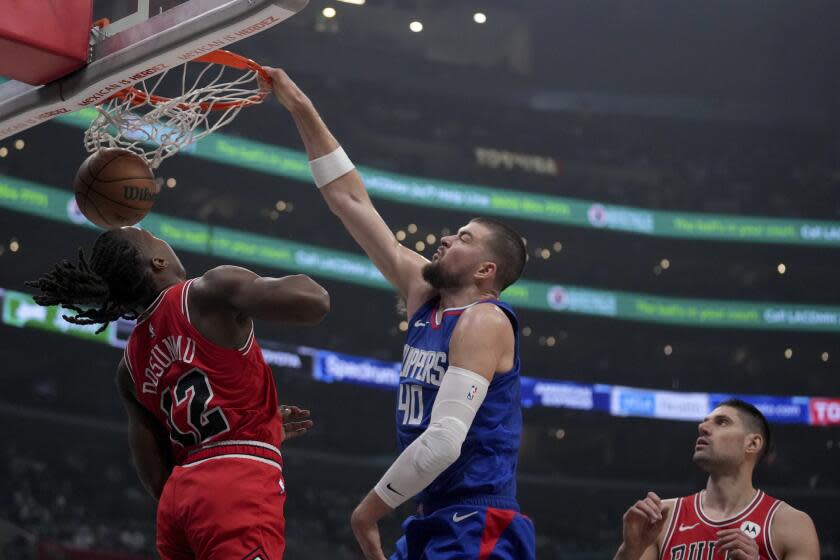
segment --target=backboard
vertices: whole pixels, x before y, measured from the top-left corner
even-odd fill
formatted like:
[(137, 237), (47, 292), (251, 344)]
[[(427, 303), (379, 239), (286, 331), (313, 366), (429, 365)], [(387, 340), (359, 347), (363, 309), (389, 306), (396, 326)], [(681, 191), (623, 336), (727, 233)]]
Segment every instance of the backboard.
[(122, 31), (145, 21), (154, 16), (174, 8), (190, 0), (93, 0), (93, 21), (107, 19), (110, 25), (103, 30), (108, 36), (112, 36)]
[(82, 69), (42, 86), (33, 86), (14, 81), (0, 84), (0, 140), (60, 115), (95, 106), (119, 90), (215, 50), (229, 47), (233, 43), (269, 29), (303, 9), (309, 0), (94, 0), (93, 19), (107, 18), (111, 23), (99, 32), (93, 32), (90, 62)]

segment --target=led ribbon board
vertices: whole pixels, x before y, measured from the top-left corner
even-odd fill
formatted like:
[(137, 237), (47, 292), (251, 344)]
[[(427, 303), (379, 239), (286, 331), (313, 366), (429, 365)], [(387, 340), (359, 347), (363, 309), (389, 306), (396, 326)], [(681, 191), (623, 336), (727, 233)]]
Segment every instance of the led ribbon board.
[[(840, 398), (792, 396), (736, 395), (713, 393), (686, 393), (601, 384), (590, 384), (521, 376), (521, 402), (524, 407), (541, 407), (596, 411), (620, 417), (630, 416), (666, 420), (699, 421), (724, 400), (734, 396), (756, 405), (772, 423), (815, 425), (819, 426), (840, 425)], [(271, 350), (266, 348), (285, 345), (271, 341), (260, 341), (267, 362), (277, 366), (300, 370), (304, 368), (303, 355), (311, 356), (311, 376), (316, 382), (333, 383), (347, 383), (392, 390), (398, 387), (401, 363), (310, 348), (299, 348), (297, 352)], [(81, 327), (62, 321), (57, 307), (45, 308), (36, 305), (29, 294), (0, 290), (3, 295), (2, 318), (4, 323), (12, 326), (43, 329), (51, 332), (76, 336), (122, 348), (133, 326), (132, 322), (121, 320), (108, 326), (107, 331), (94, 336), (90, 327)]]
[[(659, 211), (539, 194), (395, 174), (361, 166), (359, 170), (371, 196), (400, 203), (518, 219), (663, 237), (719, 241), (840, 247), (840, 222), (801, 220), (717, 214)], [(184, 151), (188, 155), (224, 164), (309, 183), (313, 182), (305, 153), (269, 144), (244, 139), (222, 133), (214, 133)], [(84, 109), (75, 113), (58, 117), (57, 122), (86, 129), (96, 114), (96, 109)]]
[[(792, 304), (677, 298), (521, 280), (502, 293), (502, 299), (515, 306), (542, 311), (572, 313), (607, 318), (698, 327), (840, 332), (840, 307)], [(142, 226), (180, 249), (293, 272), (301, 272), (380, 289), (391, 289), (387, 281), (365, 256), (325, 248), (151, 213), (142, 222)], [(0, 208), (36, 215), (61, 222), (93, 227), (78, 211), (72, 194), (66, 191), (0, 175)]]

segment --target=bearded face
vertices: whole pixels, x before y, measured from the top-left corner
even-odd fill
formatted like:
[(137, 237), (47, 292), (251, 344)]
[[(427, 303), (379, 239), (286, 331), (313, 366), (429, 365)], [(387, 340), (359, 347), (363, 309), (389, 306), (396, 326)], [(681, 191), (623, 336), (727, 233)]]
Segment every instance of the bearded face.
[(459, 276), (446, 269), (439, 260), (426, 264), (422, 269), (422, 275), (425, 281), (429, 283), (435, 290), (439, 291), (459, 288), (464, 285), (464, 278), (459, 278)]
[(471, 222), (457, 230), (456, 234), (442, 237), (440, 245), (432, 258), (432, 262), (425, 265), (422, 270), (423, 278), (437, 291), (458, 289), (471, 285), (474, 281), (476, 273), (488, 259), (488, 253), (484, 240), (493, 234), (481, 223)]

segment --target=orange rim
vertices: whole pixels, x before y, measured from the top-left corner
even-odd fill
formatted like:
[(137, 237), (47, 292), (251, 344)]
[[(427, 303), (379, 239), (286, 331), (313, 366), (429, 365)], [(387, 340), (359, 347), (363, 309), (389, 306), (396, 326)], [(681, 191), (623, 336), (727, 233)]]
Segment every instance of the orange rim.
[[(193, 62), (202, 62), (210, 64), (219, 64), (238, 69), (255, 71), (267, 82), (271, 81), (270, 77), (261, 65), (250, 59), (232, 52), (220, 49), (194, 59)], [(125, 99), (130, 98), (131, 105), (136, 106), (148, 102), (156, 105), (170, 102), (171, 98), (155, 95), (150, 95), (132, 86), (119, 91), (105, 100), (116, 98)], [(221, 111), (236, 107), (253, 105), (262, 102), (268, 93), (267, 91), (262, 91), (246, 99), (218, 103), (206, 102), (199, 103), (198, 107), (204, 111)], [(179, 108), (186, 109), (196, 106), (192, 104), (180, 104)]]

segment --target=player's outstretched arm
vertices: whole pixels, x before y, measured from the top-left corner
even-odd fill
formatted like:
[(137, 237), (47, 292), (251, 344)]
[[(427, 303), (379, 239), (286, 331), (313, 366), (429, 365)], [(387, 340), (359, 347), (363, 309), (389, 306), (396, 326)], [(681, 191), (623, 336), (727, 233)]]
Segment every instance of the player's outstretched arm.
[(615, 560), (655, 560), (659, 555), (659, 541), (664, 535), (670, 514), (675, 509), (673, 500), (661, 500), (657, 494), (649, 491), (646, 497), (638, 501), (626, 511), (623, 517), (623, 541), (615, 556)]
[(430, 261), (419, 254), (401, 245), (372, 204), (361, 177), (349, 161), (333, 155), (340, 146), (320, 117), (313, 104), (283, 70), (265, 67), (272, 79), (271, 87), (276, 97), (292, 115), (306, 149), (320, 191), (332, 212), (342, 221), (348, 231), (380, 271), (407, 301), (409, 310), (419, 306), (432, 294), (432, 288), (422, 279), (421, 268)]
[(779, 508), (773, 519), (770, 531), (771, 541), (778, 556), (782, 560), (818, 560), (820, 556), (819, 542), (815, 526), (809, 515), (784, 503)]
[(159, 499), (173, 466), (167, 435), (163, 428), (154, 416), (139, 403), (135, 396), (134, 386), (124, 360), (121, 360), (118, 367), (116, 381), (119, 393), (128, 415), (128, 439), (134, 465), (142, 485), (155, 500)]
[(306, 275), (294, 275), (278, 278), (261, 277), (248, 269), (229, 265), (225, 265), (210, 270), (193, 283), (190, 294), (191, 304), (203, 309), (226, 309), (242, 321), (252, 318), (304, 325), (313, 325), (321, 322), (330, 309), (330, 299), (327, 291)]

